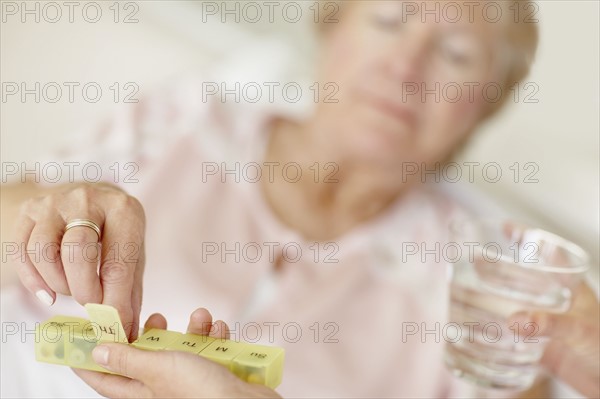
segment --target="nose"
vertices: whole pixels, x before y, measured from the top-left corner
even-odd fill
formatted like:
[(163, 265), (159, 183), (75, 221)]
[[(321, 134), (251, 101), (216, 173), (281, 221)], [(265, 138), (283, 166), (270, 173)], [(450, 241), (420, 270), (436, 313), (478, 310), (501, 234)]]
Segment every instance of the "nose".
[(390, 52), (389, 68), (394, 80), (405, 82), (412, 82), (419, 83), (423, 80), (426, 63), (432, 44), (432, 31), (428, 25), (418, 21), (406, 23), (395, 45), (394, 51)]

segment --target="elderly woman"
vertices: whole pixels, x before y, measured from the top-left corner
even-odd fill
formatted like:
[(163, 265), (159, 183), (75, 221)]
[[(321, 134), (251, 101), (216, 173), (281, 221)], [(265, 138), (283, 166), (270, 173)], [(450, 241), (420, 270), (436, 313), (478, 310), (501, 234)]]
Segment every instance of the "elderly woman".
[[(421, 183), (421, 173), (406, 174), (406, 164), (432, 169), (459, 148), (481, 122), (499, 109), (503, 101), (490, 101), (483, 84), (496, 81), (504, 89), (526, 77), (537, 46), (536, 24), (513, 20), (509, 2), (500, 2), (507, 16), (495, 24), (460, 2), (462, 17), (457, 23), (408, 11), (400, 1), (367, 1), (343, 3), (338, 23), (323, 25), (318, 76), (322, 91), (318, 101), (310, 107), (292, 111), (260, 108), (244, 104), (224, 104), (214, 97), (206, 99), (202, 82), (186, 82), (182, 89), (147, 100), (103, 130), (96, 149), (82, 158), (115, 162), (136, 162), (138, 185), (72, 184), (55, 187), (27, 187), (16, 227), (16, 241), (31, 245), (55, 242), (96, 243), (98, 235), (86, 226), (65, 229), (72, 219), (90, 219), (102, 230), (101, 268), (77, 251), (68, 257), (63, 246), (58, 263), (29, 258), (15, 263), (23, 285), (43, 302), (51, 306), (58, 294), (69, 295), (82, 304), (93, 302), (116, 306), (132, 340), (137, 336), (141, 309), (163, 312), (178, 323), (189, 314), (188, 304), (201, 304), (230, 323), (229, 331), (221, 321), (206, 329), (213, 317), (203, 308), (192, 313), (188, 331), (244, 339), (249, 324), (261, 326), (262, 340), (286, 348), (286, 371), (278, 394), (294, 396), (381, 397), (444, 397), (467, 394), (464, 387), (443, 368), (443, 344), (433, 339), (404, 343), (401, 335), (404, 322), (432, 325), (445, 319), (448, 292), (444, 264), (431, 258), (403, 257), (401, 242), (444, 243), (449, 220), (464, 212), (432, 185)], [(222, 367), (200, 358), (174, 352), (146, 352), (116, 344), (97, 347), (94, 359), (126, 377), (79, 371), (78, 375), (101, 394), (112, 397), (275, 396), (274, 390), (240, 381)], [(598, 351), (598, 326), (585, 318), (598, 310), (596, 298), (583, 288), (576, 311), (567, 315), (531, 314), (546, 333), (555, 337), (543, 360), (550, 370), (587, 396), (598, 395), (598, 364), (584, 344)], [(459, 97), (430, 93), (450, 83), (463, 89)], [(153, 314), (145, 325), (166, 328), (163, 315)], [(325, 82), (335, 82), (337, 102), (323, 100), (331, 91)], [(240, 179), (240, 166), (252, 165)]]

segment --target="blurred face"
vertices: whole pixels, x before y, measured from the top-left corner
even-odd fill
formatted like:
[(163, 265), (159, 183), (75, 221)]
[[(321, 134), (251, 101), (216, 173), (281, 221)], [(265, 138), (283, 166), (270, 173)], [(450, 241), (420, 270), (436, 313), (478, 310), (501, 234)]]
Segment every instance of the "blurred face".
[[(387, 168), (400, 166), (404, 162), (432, 163), (443, 159), (470, 133), (485, 109), (497, 95), (496, 86), (488, 86), (485, 98), (482, 89), (487, 82), (498, 82), (498, 61), (494, 59), (501, 38), (500, 25), (484, 21), (481, 17), (481, 7), (471, 12), (473, 19), (469, 20), (469, 9), (462, 9), (462, 18), (456, 23), (449, 22), (456, 13), (448, 8), (448, 18), (441, 17), (437, 23), (434, 15), (428, 15), (425, 23), (421, 22), (422, 12), (407, 16), (407, 7), (399, 1), (347, 1), (338, 23), (328, 28), (324, 35), (323, 52), (319, 79), (320, 83), (335, 82), (340, 90), (334, 97), (340, 101), (336, 104), (320, 103), (317, 110), (319, 125), (314, 138), (322, 148), (327, 148), (329, 152)], [(424, 2), (410, 2), (419, 5)]]

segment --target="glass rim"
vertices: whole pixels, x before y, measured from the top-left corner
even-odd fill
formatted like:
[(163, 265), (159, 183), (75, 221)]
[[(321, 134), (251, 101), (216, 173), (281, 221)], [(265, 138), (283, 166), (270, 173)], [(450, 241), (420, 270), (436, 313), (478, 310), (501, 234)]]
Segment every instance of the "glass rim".
[(590, 257), (586, 250), (577, 244), (559, 235), (541, 228), (533, 227), (529, 224), (512, 219), (490, 218), (483, 218), (471, 217), (451, 221), (449, 228), (450, 234), (460, 234), (465, 232), (460, 229), (467, 225), (475, 226), (492, 225), (497, 228), (508, 224), (512, 224), (533, 231), (541, 233), (546, 241), (550, 242), (562, 248), (577, 257), (578, 261), (572, 266), (556, 266), (540, 263), (531, 263), (515, 262), (514, 258), (502, 254), (498, 260), (522, 267), (538, 271), (567, 274), (575, 274), (587, 272), (590, 268)]

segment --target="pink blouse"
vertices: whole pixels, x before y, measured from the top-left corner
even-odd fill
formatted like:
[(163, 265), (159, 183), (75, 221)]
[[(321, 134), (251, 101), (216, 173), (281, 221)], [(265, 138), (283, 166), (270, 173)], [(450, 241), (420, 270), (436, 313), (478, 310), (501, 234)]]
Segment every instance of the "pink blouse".
[[(331, 243), (314, 243), (282, 224), (271, 211), (256, 181), (256, 164), (262, 167), (263, 179), (269, 176), (262, 157), (267, 139), (266, 124), (276, 114), (300, 119), (310, 114), (310, 106), (278, 107), (272, 104), (233, 104), (202, 100), (200, 79), (191, 78), (175, 89), (152, 96), (127, 108), (93, 137), (86, 133), (83, 145), (74, 145), (79, 151), (67, 153), (64, 159), (99, 162), (110, 181), (115, 177), (108, 169), (118, 161), (122, 172), (119, 184), (142, 202), (147, 216), (146, 262), (142, 322), (154, 311), (166, 315), (171, 330), (184, 330), (190, 313), (199, 306), (208, 308), (216, 318), (228, 322), (234, 339), (280, 346), (286, 349), (284, 378), (278, 392), (285, 397), (442, 397), (483, 395), (449, 374), (443, 363), (444, 338), (442, 332), (448, 308), (447, 264), (434, 256), (408, 255), (403, 243), (416, 243), (430, 249), (445, 241), (449, 220), (463, 212), (432, 186), (419, 186), (400, 198), (381, 215)], [(18, 365), (10, 370), (2, 366), (3, 394), (10, 396), (96, 396), (66, 368), (34, 362), (32, 336), (26, 342), (3, 344), (2, 361)], [(68, 298), (60, 297), (54, 306), (46, 310), (21, 292), (3, 292), (3, 320), (32, 323), (56, 314), (83, 314), (81, 307)], [(215, 174), (215, 168), (233, 170), (238, 162), (241, 175), (237, 182), (235, 173)], [(126, 173), (135, 170), (138, 183), (124, 182)], [(36, 384), (24, 384), (24, 380), (35, 373)]]

